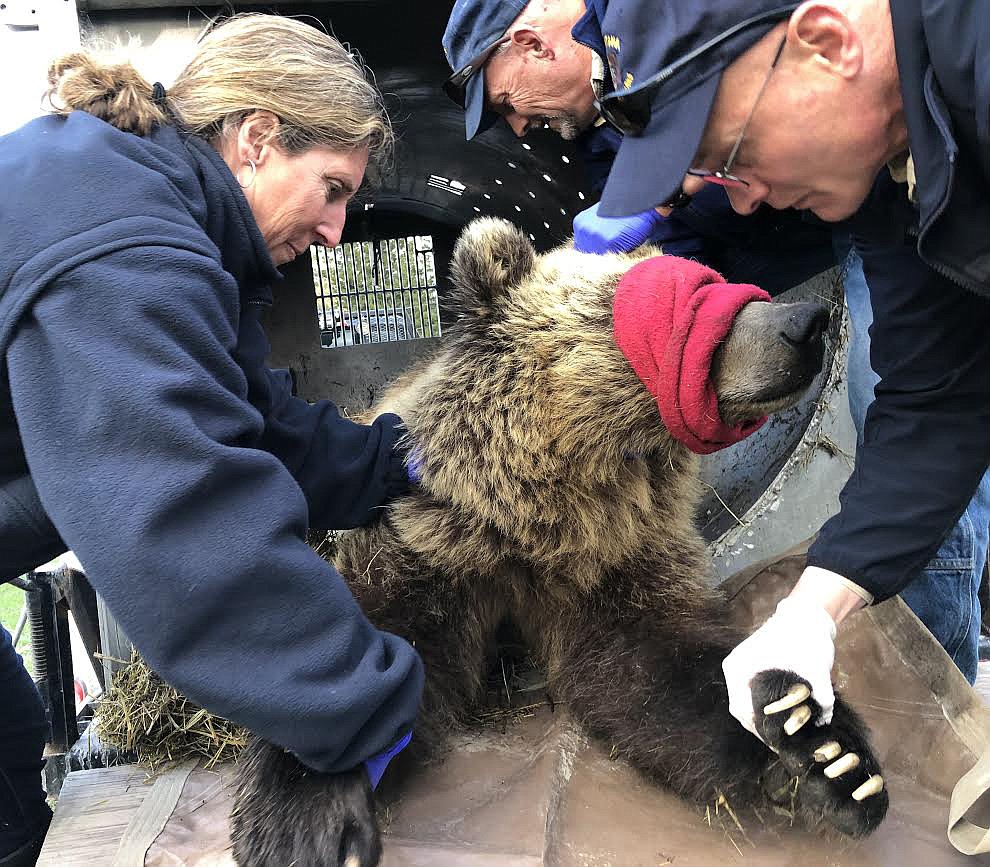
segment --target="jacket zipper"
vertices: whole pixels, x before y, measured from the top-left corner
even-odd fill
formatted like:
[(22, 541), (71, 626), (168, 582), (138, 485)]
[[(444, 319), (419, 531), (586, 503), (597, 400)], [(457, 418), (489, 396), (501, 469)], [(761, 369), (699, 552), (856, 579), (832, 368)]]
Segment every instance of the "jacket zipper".
[(942, 116), (934, 104), (931, 93), (932, 70), (930, 66), (924, 79), (924, 96), (930, 114), (943, 139), (946, 152), (947, 166), (947, 182), (941, 199), (935, 210), (919, 229), (917, 247), (919, 255), (923, 262), (943, 277), (969, 291), (982, 295), (984, 290), (963, 276), (937, 261), (933, 261), (922, 252), (922, 246), (926, 233), (944, 212), (948, 205), (954, 180), (955, 162), (955, 151), (954, 139)]

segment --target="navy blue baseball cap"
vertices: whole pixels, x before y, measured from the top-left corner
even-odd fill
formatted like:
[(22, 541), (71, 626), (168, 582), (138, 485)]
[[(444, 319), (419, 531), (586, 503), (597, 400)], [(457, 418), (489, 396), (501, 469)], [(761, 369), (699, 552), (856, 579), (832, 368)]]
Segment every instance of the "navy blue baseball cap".
[(604, 189), (599, 207), (600, 216), (623, 216), (640, 213), (668, 201), (676, 195), (699, 146), (724, 69), (794, 11), (800, 3), (783, 4), (780, 0), (730, 0), (653, 4), (637, 0), (610, 0), (602, 24), (606, 56), (616, 90), (602, 98), (599, 105), (603, 115), (625, 133)]
[(528, 4), (529, 0), (457, 0), (450, 14), (442, 42), (447, 59), (453, 73), (444, 83), (443, 88), (449, 97), (465, 109), (466, 138), (471, 139), (479, 132), (489, 128), (497, 121), (499, 115), (485, 109), (484, 67), (491, 54), (506, 40), (505, 33)]

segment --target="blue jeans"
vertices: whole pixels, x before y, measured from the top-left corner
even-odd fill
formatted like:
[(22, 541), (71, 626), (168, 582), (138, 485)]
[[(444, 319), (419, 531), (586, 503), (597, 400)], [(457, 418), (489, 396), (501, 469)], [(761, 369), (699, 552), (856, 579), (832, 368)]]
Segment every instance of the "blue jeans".
[(42, 754), (48, 731), (45, 712), (41, 697), (22, 660), (13, 647), (10, 634), (0, 626), (0, 765), (0, 858), (12, 853), (28, 841), (50, 815), (41, 782)]
[[(990, 470), (981, 481), (973, 498), (926, 568), (900, 595), (941, 644), (970, 683), (974, 683), (977, 672), (981, 611), (978, 595), (990, 539)], [(874, 386), (880, 379), (870, 366), (868, 329), (874, 319), (861, 259), (853, 249), (846, 258), (845, 293), (852, 329), (848, 354), (848, 396), (851, 415), (861, 443), (867, 408), (874, 398)]]

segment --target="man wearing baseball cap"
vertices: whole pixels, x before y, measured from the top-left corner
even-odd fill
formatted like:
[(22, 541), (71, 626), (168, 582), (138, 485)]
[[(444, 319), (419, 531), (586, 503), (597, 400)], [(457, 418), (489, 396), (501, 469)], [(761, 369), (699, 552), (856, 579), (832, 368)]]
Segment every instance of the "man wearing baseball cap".
[[(567, 140), (573, 137), (584, 166), (587, 189), (598, 197), (622, 136), (599, 116), (595, 101), (613, 88), (601, 26), (609, 0), (459, 0), (451, 11), (442, 42), (453, 72), (443, 86), (449, 97), (465, 110), (465, 133), (469, 140), (502, 118), (518, 137), (546, 123)], [(587, 252), (631, 249), (647, 241), (663, 245), (666, 253), (703, 260), (733, 282), (756, 283), (774, 295), (829, 267), (832, 256), (828, 231), (793, 213), (775, 213), (763, 208), (759, 220), (748, 220), (733, 213), (723, 191), (713, 188), (694, 198), (690, 206), (664, 218), (651, 208), (629, 219), (599, 219), (596, 203), (574, 217), (574, 248)]]
[[(597, 54), (584, 42), (572, 40), (572, 30), (579, 29), (581, 20), (592, 14), (581, 0), (457, 0), (450, 14), (442, 44), (453, 73), (444, 84), (446, 94), (465, 109), (466, 138), (471, 139), (503, 117), (518, 136), (535, 126), (550, 126), (570, 140), (597, 118), (591, 80), (602, 81), (603, 73), (595, 67)], [(597, 3), (605, 0), (591, 0), (591, 11)], [(560, 105), (568, 106), (566, 113), (558, 109)]]
[[(773, 0), (718, 0), (668, 5), (659, 27), (647, 4), (612, 0), (602, 26), (620, 89), (602, 98), (601, 110), (625, 134), (600, 204), (603, 215), (621, 216), (690, 196), (711, 182), (726, 187), (735, 210), (748, 214), (764, 202), (775, 208), (808, 208), (827, 221), (846, 220), (864, 264), (873, 306), (872, 364), (880, 375), (853, 473), (841, 496), (841, 511), (826, 524), (809, 552), (808, 567), (793, 591), (766, 623), (731, 653), (724, 664), (732, 714), (754, 731), (749, 681), (759, 670), (789, 669), (810, 685), (826, 722), (831, 718), (833, 644), (836, 628), (851, 611), (906, 589), (965, 510), (990, 462), (990, 96), (989, 6), (954, 0), (923, 7), (917, 0), (817, 0), (783, 5)], [(959, 588), (947, 582), (943, 598), (932, 598), (932, 606), (969, 606), (978, 588)], [(980, 532), (985, 534), (988, 503), (983, 504)], [(986, 556), (971, 549), (959, 557)]]

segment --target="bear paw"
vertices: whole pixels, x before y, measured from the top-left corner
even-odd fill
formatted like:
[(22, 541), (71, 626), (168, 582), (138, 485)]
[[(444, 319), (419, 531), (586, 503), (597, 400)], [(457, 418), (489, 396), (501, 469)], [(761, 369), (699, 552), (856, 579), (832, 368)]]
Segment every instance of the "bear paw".
[(246, 748), (238, 762), (235, 802), (231, 817), (231, 834), (234, 858), (240, 867), (270, 867), (277, 864), (298, 867), (377, 867), (381, 854), (381, 841), (370, 782), (363, 766), (342, 774), (320, 774), (304, 766), (290, 753), (260, 739), (254, 739)]
[(813, 723), (821, 717), (821, 708), (811, 696), (810, 685), (791, 671), (771, 670), (756, 675), (751, 684), (757, 728), (762, 738), (778, 754), (782, 767), (793, 777), (798, 778), (796, 797), (802, 808), (822, 816), (838, 830), (850, 836), (861, 837), (874, 831), (886, 814), (889, 802), (878, 762), (870, 745), (867, 727), (849, 707), (837, 696), (831, 724), (819, 726)]

